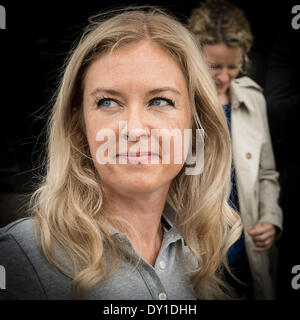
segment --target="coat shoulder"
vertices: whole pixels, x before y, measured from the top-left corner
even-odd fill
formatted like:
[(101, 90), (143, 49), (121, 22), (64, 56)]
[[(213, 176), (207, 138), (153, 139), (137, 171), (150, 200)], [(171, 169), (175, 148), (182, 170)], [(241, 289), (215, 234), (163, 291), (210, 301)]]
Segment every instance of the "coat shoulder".
[(234, 83), (240, 87), (243, 88), (251, 89), (255, 91), (262, 92), (264, 92), (263, 91), (262, 87), (255, 82), (255, 81), (250, 78), (246, 76), (242, 77), (241, 77), (234, 80)]

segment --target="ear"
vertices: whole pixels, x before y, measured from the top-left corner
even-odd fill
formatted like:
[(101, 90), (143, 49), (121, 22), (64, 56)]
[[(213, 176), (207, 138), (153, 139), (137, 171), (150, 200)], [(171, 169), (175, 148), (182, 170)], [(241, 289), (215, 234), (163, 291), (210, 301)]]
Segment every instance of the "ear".
[(240, 74), (242, 75), (246, 75), (249, 70), (247, 69), (249, 69), (250, 61), (247, 54), (245, 52), (242, 57), (242, 64), (240, 68)]

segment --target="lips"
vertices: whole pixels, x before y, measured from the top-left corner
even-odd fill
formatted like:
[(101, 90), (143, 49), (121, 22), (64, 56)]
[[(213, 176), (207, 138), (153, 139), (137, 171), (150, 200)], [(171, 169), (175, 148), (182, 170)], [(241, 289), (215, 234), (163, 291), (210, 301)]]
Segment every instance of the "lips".
[(226, 84), (220, 83), (216, 83), (216, 87), (218, 88), (222, 88), (226, 86)]
[(125, 153), (117, 154), (117, 158), (125, 160), (125, 163), (137, 164), (140, 163), (151, 163), (151, 159), (158, 159), (159, 155), (157, 153), (147, 152), (128, 152), (130, 153)]

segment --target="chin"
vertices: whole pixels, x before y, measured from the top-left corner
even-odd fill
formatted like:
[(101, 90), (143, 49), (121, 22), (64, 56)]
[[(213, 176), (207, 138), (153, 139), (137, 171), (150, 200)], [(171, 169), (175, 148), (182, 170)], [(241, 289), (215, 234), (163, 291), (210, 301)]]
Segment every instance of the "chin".
[(161, 166), (157, 167), (149, 167), (142, 165), (138, 165), (139, 167), (130, 166), (124, 165), (117, 165), (112, 168), (105, 168), (105, 170), (101, 170), (99, 173), (103, 181), (107, 186), (111, 186), (113, 189), (125, 192), (133, 193), (148, 193), (156, 191), (165, 187), (169, 187), (170, 183), (175, 176), (177, 172), (170, 171), (166, 170)]
[(140, 172), (129, 173), (128, 175), (124, 176), (122, 180), (119, 181), (121, 182), (124, 187), (126, 184), (126, 188), (131, 191), (137, 192), (138, 193), (151, 192), (156, 190), (160, 188), (168, 183), (168, 181), (165, 176), (154, 174), (156, 173), (150, 172), (146, 172), (141, 170)]
[(228, 91), (229, 87), (230, 86), (222, 86), (221, 88), (217, 88), (217, 92), (220, 96), (220, 94), (224, 94)]

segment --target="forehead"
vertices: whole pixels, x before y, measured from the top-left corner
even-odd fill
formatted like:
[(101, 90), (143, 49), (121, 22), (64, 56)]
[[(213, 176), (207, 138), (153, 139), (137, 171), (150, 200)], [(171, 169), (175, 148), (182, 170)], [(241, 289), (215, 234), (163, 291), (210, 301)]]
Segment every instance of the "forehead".
[(237, 63), (241, 61), (243, 53), (243, 49), (240, 47), (229, 47), (222, 43), (221, 44), (207, 45), (204, 46), (203, 50), (205, 55), (208, 60), (212, 62), (225, 63)]
[(95, 84), (99, 85), (104, 84), (113, 87), (126, 85), (128, 89), (129, 87), (137, 84), (147, 86), (165, 86), (186, 87), (185, 78), (178, 63), (167, 51), (157, 44), (147, 41), (140, 42), (124, 46), (117, 49), (112, 52), (104, 53), (93, 62), (87, 71), (85, 79), (85, 87), (90, 90)]

